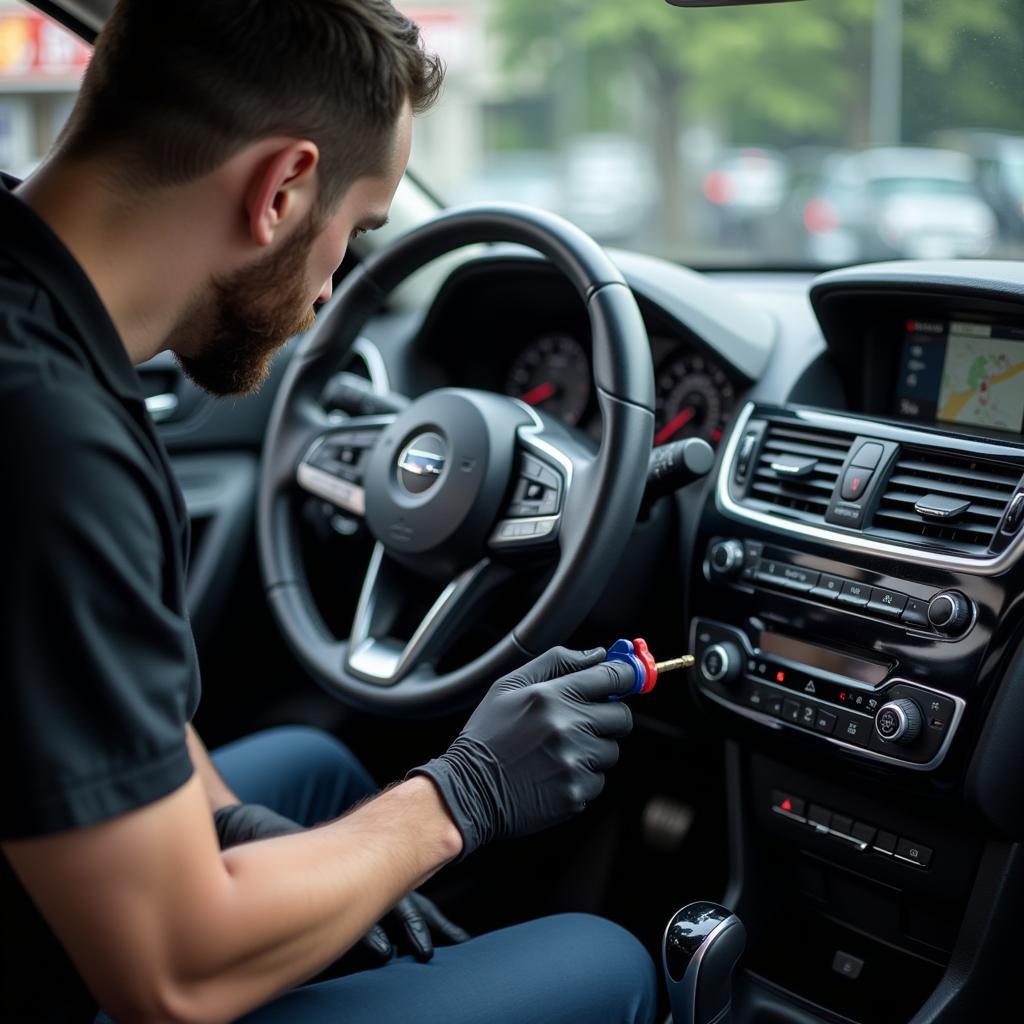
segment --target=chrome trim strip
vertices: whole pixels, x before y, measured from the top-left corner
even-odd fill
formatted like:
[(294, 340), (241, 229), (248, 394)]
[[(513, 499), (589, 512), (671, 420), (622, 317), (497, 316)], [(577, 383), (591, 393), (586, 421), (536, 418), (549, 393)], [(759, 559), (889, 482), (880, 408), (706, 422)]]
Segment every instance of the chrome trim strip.
[(548, 441), (539, 436), (543, 431), (543, 424), (532, 407), (518, 399), (513, 399), (530, 417), (533, 421), (533, 426), (522, 426), (517, 429), (517, 437), (520, 443), (554, 459), (564, 471), (566, 478), (566, 492), (571, 485), (573, 477), (573, 464), (571, 459)]
[(372, 340), (364, 335), (357, 338), (351, 348), (351, 352), (361, 358), (367, 370), (373, 393), (377, 395), (388, 395), (391, 389), (388, 370), (380, 350)]
[[(1016, 563), (1024, 549), (1024, 531), (1004, 551), (995, 556), (984, 558), (971, 558), (877, 540), (864, 535), (792, 520), (741, 505), (730, 495), (729, 484), (739, 443), (755, 407), (753, 402), (747, 402), (737, 417), (724, 452), (716, 487), (716, 506), (721, 513), (731, 518), (749, 521), (771, 530), (807, 540), (813, 540), (848, 550), (943, 569), (952, 569), (976, 575), (997, 575)], [(799, 409), (798, 417), (814, 425), (851, 432), (851, 436), (872, 436), (874, 429), (872, 420)], [(934, 435), (914, 432), (910, 427), (907, 432), (916, 434), (911, 443), (925, 447), (940, 448)]]
[(377, 598), (376, 594), (378, 578), (385, 553), (384, 545), (378, 542), (375, 546), (369, 563), (354, 618), (347, 656), (347, 667), (355, 673), (381, 685), (390, 685), (398, 682), (415, 660), (423, 646), (430, 640), (445, 612), (490, 564), (488, 559), (483, 559), (462, 573), (447, 585), (426, 613), (411, 637), (403, 646), (371, 636), (372, 622)]
[(365, 492), (362, 487), (334, 476), (318, 468), (304, 462), (299, 465), (296, 474), (297, 483), (307, 492), (324, 499), (345, 510), (359, 516), (365, 515)]

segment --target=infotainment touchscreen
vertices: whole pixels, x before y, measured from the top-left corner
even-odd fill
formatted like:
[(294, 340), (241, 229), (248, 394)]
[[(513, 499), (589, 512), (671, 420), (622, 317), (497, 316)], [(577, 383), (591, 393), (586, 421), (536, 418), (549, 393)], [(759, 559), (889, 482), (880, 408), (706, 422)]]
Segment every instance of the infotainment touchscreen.
[(895, 397), (896, 414), (903, 417), (981, 427), (1020, 433), (1024, 427), (1024, 327), (956, 321), (907, 320)]

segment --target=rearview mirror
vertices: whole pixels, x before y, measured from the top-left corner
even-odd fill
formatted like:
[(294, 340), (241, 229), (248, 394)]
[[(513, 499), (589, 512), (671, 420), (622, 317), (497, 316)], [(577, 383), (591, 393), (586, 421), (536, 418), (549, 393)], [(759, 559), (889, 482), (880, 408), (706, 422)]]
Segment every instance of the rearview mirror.
[(666, 0), (671, 5), (686, 8), (715, 7), (728, 6), (740, 6), (767, 3), (792, 2), (798, 2), (798, 0)]

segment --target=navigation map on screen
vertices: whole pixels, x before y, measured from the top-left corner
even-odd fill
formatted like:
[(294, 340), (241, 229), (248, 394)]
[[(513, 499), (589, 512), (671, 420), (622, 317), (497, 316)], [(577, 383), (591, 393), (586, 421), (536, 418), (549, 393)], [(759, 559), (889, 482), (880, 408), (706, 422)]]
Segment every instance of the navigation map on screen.
[(1024, 328), (955, 321), (949, 323), (911, 320), (907, 322), (896, 395), (898, 415), (1021, 433), (1024, 422)]

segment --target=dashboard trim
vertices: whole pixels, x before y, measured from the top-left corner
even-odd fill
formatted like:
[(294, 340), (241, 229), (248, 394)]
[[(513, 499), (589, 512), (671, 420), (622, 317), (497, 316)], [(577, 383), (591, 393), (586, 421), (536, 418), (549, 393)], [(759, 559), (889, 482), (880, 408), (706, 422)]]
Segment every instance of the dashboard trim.
[[(788, 536), (814, 540), (847, 550), (914, 563), (940, 569), (951, 569), (974, 575), (996, 575), (1005, 571), (1017, 562), (1024, 548), (1024, 533), (1019, 534), (1004, 551), (990, 557), (972, 558), (911, 546), (882, 541), (850, 531), (788, 520), (783, 517), (742, 506), (730, 493), (729, 483), (738, 446), (755, 408), (755, 403), (747, 402), (737, 416), (724, 451), (715, 491), (717, 509), (729, 518), (748, 521)], [(792, 410), (797, 417), (818, 426), (852, 432), (852, 436), (878, 434), (878, 425), (873, 420), (855, 416), (833, 414), (800, 408)], [(935, 435), (902, 427), (902, 433), (913, 435), (912, 443), (935, 448)]]

